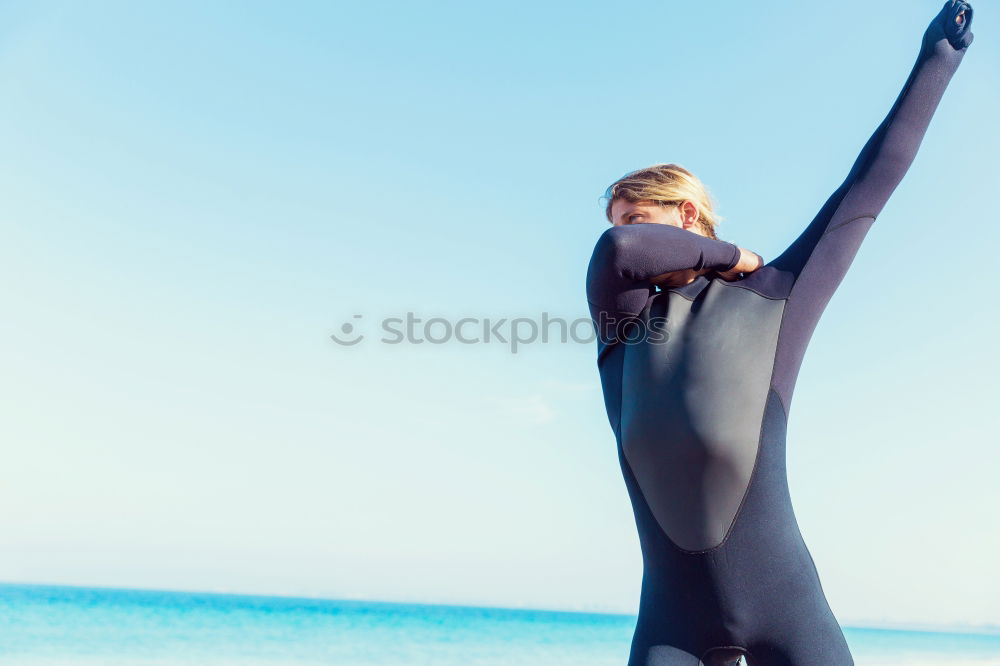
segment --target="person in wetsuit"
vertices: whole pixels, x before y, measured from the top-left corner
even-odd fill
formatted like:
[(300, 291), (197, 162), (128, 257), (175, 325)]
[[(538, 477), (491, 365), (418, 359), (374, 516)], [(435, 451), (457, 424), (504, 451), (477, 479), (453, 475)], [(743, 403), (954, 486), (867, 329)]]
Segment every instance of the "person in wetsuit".
[(617, 441), (619, 459), (639, 533), (644, 567), (639, 611), (628, 666), (688, 666), (747, 663), (751, 666), (850, 666), (854, 662), (841, 629), (828, 605), (812, 558), (800, 534), (789, 495), (785, 463), (786, 426), (797, 374), (813, 330), (873, 223), (909, 167), (945, 89), (972, 41), (970, 4), (949, 0), (926, 29), (915, 65), (889, 113), (862, 150), (846, 178), (796, 240), (776, 258), (763, 265), (759, 256), (715, 237), (708, 206), (697, 196), (658, 196), (664, 189), (691, 193), (691, 174), (675, 165), (658, 165), (629, 174), (608, 189), (608, 217), (613, 225), (598, 238), (588, 269), (586, 288), (591, 315), (598, 333), (598, 365), (609, 421)]

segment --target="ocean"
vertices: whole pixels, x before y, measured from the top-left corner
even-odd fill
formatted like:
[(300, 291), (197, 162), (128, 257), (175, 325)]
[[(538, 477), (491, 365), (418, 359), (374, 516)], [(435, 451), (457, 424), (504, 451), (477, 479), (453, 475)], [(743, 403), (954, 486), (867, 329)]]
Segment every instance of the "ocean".
[[(262, 665), (323, 666), (625, 666), (635, 616), (624, 615), (240, 595), (14, 584), (0, 584), (0, 666), (256, 666)], [(1000, 665), (1000, 635), (854, 628), (844, 628), (858, 666), (971, 666)]]

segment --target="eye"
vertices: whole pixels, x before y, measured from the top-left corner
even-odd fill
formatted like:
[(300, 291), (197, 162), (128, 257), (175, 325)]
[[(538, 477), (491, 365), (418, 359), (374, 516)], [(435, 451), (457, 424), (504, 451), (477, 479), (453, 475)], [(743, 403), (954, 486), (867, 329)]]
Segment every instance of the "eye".
[(639, 215), (632, 215), (628, 216), (627, 221), (629, 223), (636, 223), (633, 221), (637, 218), (642, 217)]

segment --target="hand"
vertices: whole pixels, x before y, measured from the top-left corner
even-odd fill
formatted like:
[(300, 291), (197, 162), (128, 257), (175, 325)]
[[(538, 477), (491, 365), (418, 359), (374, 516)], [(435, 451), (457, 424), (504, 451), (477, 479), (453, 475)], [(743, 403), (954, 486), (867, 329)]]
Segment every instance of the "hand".
[(749, 274), (760, 268), (764, 263), (761, 256), (751, 251), (745, 249), (741, 247), (740, 250), (741, 255), (737, 264), (731, 270), (717, 273), (720, 278), (727, 281), (734, 281), (746, 276), (740, 274)]
[(923, 37), (922, 47), (923, 51), (943, 49), (960, 50), (967, 48), (973, 42), (973, 35), (970, 29), (973, 16), (973, 11), (971, 5), (963, 0), (947, 0), (938, 15), (932, 20)]

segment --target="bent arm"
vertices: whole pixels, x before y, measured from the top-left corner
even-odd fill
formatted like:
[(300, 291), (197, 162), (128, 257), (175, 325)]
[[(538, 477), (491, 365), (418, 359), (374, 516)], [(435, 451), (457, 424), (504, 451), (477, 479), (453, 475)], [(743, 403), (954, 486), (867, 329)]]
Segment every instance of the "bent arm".
[(741, 257), (740, 248), (729, 242), (712, 239), (672, 225), (645, 223), (611, 227), (604, 232), (597, 242), (588, 267), (586, 290), (592, 316), (603, 340), (609, 331), (609, 320), (619, 321), (637, 315), (645, 305), (654, 286), (652, 280), (667, 273), (689, 269), (700, 271), (705, 269), (723, 271), (734, 267)]

